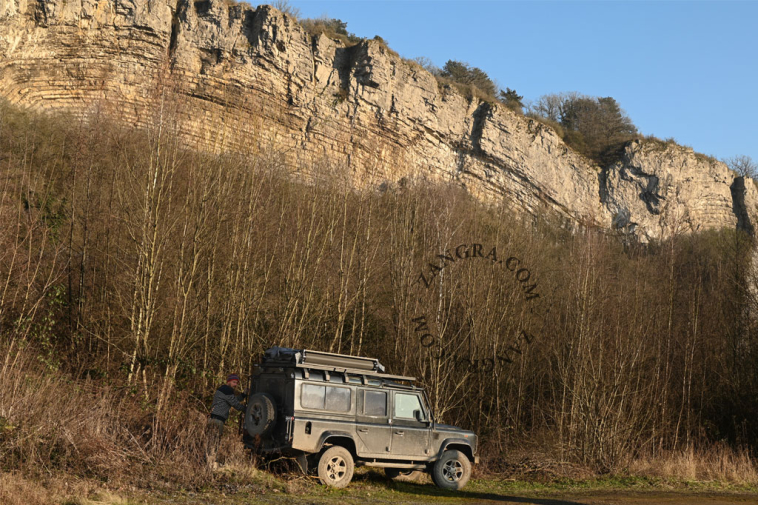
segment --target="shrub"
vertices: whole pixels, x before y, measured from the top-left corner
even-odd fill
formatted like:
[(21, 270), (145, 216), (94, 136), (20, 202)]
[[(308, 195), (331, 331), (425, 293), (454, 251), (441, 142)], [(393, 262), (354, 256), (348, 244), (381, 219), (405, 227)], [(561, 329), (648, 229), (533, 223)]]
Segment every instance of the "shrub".
[(540, 117), (562, 125), (564, 132), (562, 136), (565, 142), (575, 150), (602, 165), (606, 165), (618, 160), (625, 144), (639, 135), (636, 127), (613, 97), (590, 97), (576, 93), (546, 94), (530, 107), (530, 116)]
[(499, 94), (499, 99), (505, 106), (514, 111), (521, 113), (523, 113), (523, 96), (518, 94), (515, 90), (507, 87), (505, 91), (501, 90)]
[(424, 69), (433, 75), (437, 77), (441, 76), (442, 70), (437, 66), (433, 63), (431, 59), (421, 56), (423, 57), (417, 57), (412, 60), (407, 60), (413, 63)]
[(351, 46), (359, 43), (362, 39), (354, 34), (347, 31), (347, 23), (335, 18), (324, 17), (312, 19), (312, 18), (302, 20), (301, 24), (306, 31), (312, 36), (317, 36), (323, 34), (330, 38), (340, 40), (346, 46)]
[(272, 4), (272, 6), (283, 13), (292, 17), (299, 21), (301, 13), (299, 9), (292, 6), (288, 0), (275, 0)]
[(477, 67), (471, 67), (468, 63), (452, 60), (448, 60), (442, 69), (440, 75), (455, 83), (472, 86), (480, 91), (488, 98), (494, 99), (497, 91), (497, 87), (487, 73)]
[(553, 129), (557, 134), (557, 135), (563, 139), (565, 139), (565, 132), (562, 126), (557, 122), (539, 115), (532, 112), (527, 112), (526, 116), (536, 121)]

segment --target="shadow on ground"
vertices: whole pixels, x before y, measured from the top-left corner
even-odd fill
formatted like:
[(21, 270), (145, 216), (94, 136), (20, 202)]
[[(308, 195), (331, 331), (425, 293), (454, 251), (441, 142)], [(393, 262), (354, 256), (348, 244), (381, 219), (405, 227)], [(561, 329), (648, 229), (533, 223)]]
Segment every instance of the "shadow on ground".
[(410, 494), (421, 495), (432, 497), (436, 496), (457, 498), (463, 500), (468, 500), (479, 503), (483, 501), (509, 503), (520, 503), (538, 505), (585, 505), (580, 502), (559, 499), (527, 497), (468, 491), (446, 492), (430, 486), (431, 490), (421, 489), (422, 485), (407, 484), (408, 490), (399, 487), (395, 490), (402, 492), (406, 492)]
[(443, 490), (430, 483), (417, 483), (395, 482), (378, 473), (370, 472), (360, 477), (364, 482), (391, 487), (394, 491), (406, 494), (410, 498), (414, 496), (432, 498), (436, 497), (445, 498), (451, 498), (478, 503), (483, 502), (518, 503), (538, 505), (586, 505), (581, 502), (552, 498), (543, 498), (516, 496), (485, 492), (469, 491), (465, 489), (461, 491), (449, 491)]

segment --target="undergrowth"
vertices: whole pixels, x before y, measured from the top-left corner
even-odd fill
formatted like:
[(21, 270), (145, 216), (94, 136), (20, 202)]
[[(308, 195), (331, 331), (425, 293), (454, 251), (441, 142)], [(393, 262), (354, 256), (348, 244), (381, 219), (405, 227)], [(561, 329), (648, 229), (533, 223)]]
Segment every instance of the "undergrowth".
[[(315, 483), (287, 467), (277, 476), (283, 466), (263, 467), (242, 447), (235, 422), (229, 421), (219, 454), (222, 471), (212, 471), (205, 460), (205, 408), (198, 400), (179, 393), (160, 412), (156, 408), (157, 399), (140, 387), (89, 379), (79, 380), (39, 368), (37, 353), (15, 342), (0, 349), (4, 360), (0, 368), (0, 459), (2, 466), (0, 503), (16, 504), (14, 495), (25, 496), (25, 503), (44, 503), (49, 496), (62, 493), (58, 479), (74, 477), (74, 486), (64, 491), (88, 497), (101, 488), (94, 481), (113, 487), (129, 485), (145, 489), (176, 490), (236, 489), (243, 484), (250, 492), (305, 492)], [(728, 486), (758, 486), (758, 468), (747, 452), (718, 444), (701, 450), (692, 449), (632, 459), (628, 467), (615, 474), (602, 476), (587, 467), (562, 461), (546, 452), (526, 451), (509, 456), (490, 455), (475, 470), (476, 488), (488, 488), (499, 482), (523, 482), (526, 487), (658, 487), (686, 482), (719, 483)], [(28, 492), (29, 480), (48, 482), (47, 487)]]

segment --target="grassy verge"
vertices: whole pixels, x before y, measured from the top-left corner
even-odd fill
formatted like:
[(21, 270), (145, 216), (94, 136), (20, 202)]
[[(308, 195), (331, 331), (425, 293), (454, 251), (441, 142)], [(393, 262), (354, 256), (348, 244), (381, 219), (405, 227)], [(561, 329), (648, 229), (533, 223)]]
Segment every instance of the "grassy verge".
[(284, 481), (282, 486), (263, 493), (250, 492), (245, 486), (233, 491), (221, 492), (212, 489), (202, 494), (180, 491), (163, 495), (158, 499), (162, 502), (183, 503), (266, 503), (333, 504), (390, 503), (394, 505), (416, 503), (495, 503), (504, 502), (561, 505), (572, 503), (595, 503), (592, 497), (614, 497), (623, 501), (630, 498), (644, 501), (655, 500), (665, 497), (668, 503), (691, 503), (695, 500), (703, 500), (705, 496), (718, 496), (722, 498), (720, 503), (733, 498), (743, 501), (753, 495), (758, 496), (758, 488), (751, 486), (728, 484), (716, 482), (694, 482), (660, 479), (615, 477), (581, 480), (563, 480), (546, 483), (511, 480), (502, 480), (492, 477), (473, 480), (464, 490), (457, 492), (440, 490), (429, 482), (415, 483), (392, 482), (386, 479), (381, 472), (369, 471), (360, 473), (347, 489), (337, 490), (326, 488), (313, 482), (301, 481), (297, 485)]
[(196, 488), (158, 489), (123, 487), (109, 488), (103, 481), (85, 480), (63, 476), (30, 479), (18, 474), (0, 474), (0, 502), (10, 505), (59, 503), (69, 505), (128, 505), (140, 503), (173, 504), (212, 503), (216, 504), (247, 503), (347, 504), (372, 503), (475, 503), (502, 502), (550, 504), (595, 503), (592, 497), (614, 497), (624, 503), (631, 499), (634, 503), (665, 498), (668, 503), (687, 503), (715, 496), (720, 498), (716, 503), (747, 502), (758, 497), (758, 486), (723, 482), (641, 477), (613, 476), (580, 480), (562, 479), (550, 482), (535, 482), (499, 478), (494, 476), (472, 480), (462, 492), (441, 491), (427, 480), (416, 483), (395, 482), (387, 479), (380, 470), (361, 470), (347, 489), (338, 490), (322, 487), (314, 479), (295, 475), (278, 476), (257, 469), (231, 466), (216, 472), (216, 482)]

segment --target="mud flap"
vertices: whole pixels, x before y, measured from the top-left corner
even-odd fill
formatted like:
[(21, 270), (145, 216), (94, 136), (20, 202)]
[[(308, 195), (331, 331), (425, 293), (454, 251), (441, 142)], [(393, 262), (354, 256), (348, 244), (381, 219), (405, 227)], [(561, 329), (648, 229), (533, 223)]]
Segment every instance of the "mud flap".
[(309, 469), (307, 454), (303, 453), (299, 453), (295, 458), (297, 465), (304, 475), (308, 475)]

